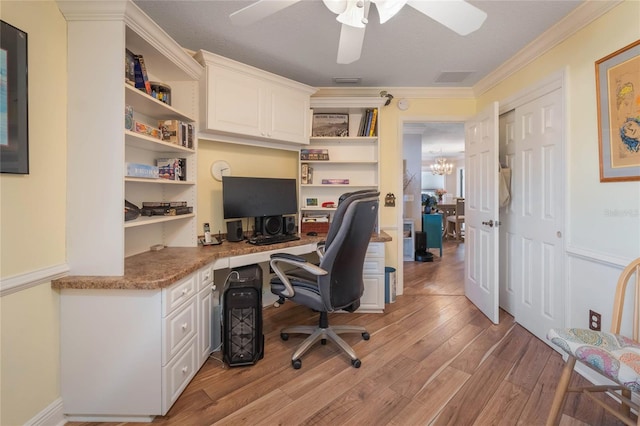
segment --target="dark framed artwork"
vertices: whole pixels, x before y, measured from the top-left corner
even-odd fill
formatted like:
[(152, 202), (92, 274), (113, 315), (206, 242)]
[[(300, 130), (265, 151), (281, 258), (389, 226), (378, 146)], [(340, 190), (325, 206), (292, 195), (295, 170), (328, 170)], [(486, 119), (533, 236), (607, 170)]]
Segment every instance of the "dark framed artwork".
[(598, 117), (600, 172), (600, 182), (633, 181), (640, 180), (640, 39), (632, 43), (595, 62)]
[(28, 135), (28, 81), (27, 46), (27, 33), (3, 21), (0, 21), (0, 156), (0, 173), (29, 174)]

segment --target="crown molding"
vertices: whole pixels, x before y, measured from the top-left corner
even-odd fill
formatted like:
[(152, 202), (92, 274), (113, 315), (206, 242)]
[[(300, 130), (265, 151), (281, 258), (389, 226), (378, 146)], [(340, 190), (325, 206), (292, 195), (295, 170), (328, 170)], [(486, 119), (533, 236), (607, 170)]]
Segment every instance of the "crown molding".
[(546, 31), (472, 87), (476, 97), (480, 96), (507, 78), (547, 52), (613, 8), (623, 2), (622, 0), (594, 1), (590, 0), (583, 3), (559, 22)]
[(381, 91), (386, 91), (395, 98), (430, 99), (446, 98), (469, 99), (476, 98), (472, 88), (444, 87), (343, 87), (320, 87), (313, 97), (338, 97), (342, 96), (363, 97), (380, 96)]

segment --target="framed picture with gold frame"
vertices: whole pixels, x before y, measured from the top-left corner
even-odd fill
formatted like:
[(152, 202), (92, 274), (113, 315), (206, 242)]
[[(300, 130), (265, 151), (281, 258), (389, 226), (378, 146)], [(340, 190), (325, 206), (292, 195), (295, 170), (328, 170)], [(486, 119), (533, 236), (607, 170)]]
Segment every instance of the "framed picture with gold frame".
[(618, 50), (595, 62), (599, 142), (600, 182), (632, 181), (640, 180), (640, 39)]

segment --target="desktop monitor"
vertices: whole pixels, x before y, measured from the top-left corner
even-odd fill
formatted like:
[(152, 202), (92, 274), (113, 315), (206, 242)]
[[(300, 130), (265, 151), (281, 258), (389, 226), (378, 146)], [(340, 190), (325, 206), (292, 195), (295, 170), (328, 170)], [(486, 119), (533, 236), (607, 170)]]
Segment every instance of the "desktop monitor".
[(251, 218), (256, 218), (272, 216), (279, 216), (298, 213), (297, 196), (297, 179), (223, 176), (223, 209), (224, 219)]

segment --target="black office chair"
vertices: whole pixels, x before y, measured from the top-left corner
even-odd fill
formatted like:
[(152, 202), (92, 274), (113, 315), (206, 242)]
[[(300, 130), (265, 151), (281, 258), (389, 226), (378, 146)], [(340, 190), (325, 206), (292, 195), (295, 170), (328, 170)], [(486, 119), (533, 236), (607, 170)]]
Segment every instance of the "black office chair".
[[(346, 194), (338, 205), (329, 229), (328, 237), (324, 244), (324, 250), (318, 265), (308, 262), (302, 257), (285, 253), (272, 254), (270, 263), (276, 275), (271, 281), (271, 291), (283, 301), (287, 299), (310, 308), (320, 313), (318, 326), (292, 326), (281, 329), (281, 338), (286, 341), (291, 333), (310, 334), (294, 352), (291, 359), (294, 368), (299, 369), (302, 365), (300, 357), (319, 339), (324, 345), (329, 338), (348, 354), (354, 367), (359, 368), (361, 363), (354, 351), (338, 334), (347, 333), (360, 333), (365, 341), (370, 337), (364, 327), (356, 326), (328, 326), (328, 313), (340, 310), (352, 312), (358, 309), (364, 289), (363, 276), (363, 263), (377, 216), (379, 201), (379, 192), (361, 192)], [(288, 271), (283, 269), (288, 265), (296, 267)]]

